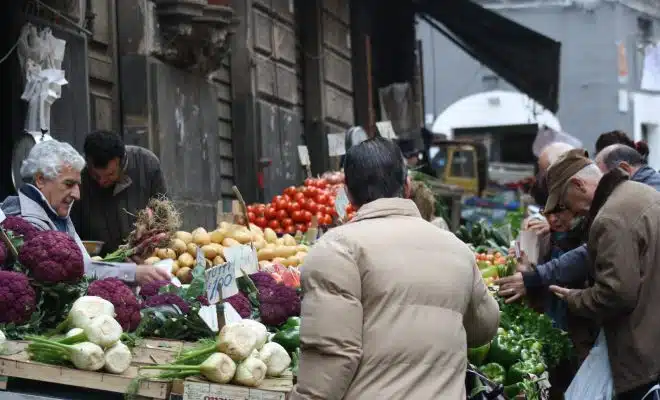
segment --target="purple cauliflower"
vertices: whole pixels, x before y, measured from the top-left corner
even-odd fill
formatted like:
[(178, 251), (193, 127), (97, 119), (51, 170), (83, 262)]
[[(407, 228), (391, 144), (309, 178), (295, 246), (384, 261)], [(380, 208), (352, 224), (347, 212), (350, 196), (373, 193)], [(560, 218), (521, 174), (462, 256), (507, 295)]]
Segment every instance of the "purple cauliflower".
[(88, 288), (87, 295), (100, 297), (110, 302), (114, 305), (117, 322), (121, 325), (123, 330), (127, 332), (134, 331), (138, 326), (141, 320), (141, 316), (140, 311), (141, 307), (136, 296), (130, 288), (120, 280), (116, 278), (106, 278), (101, 280), (97, 280), (91, 283)]
[(238, 313), (242, 318), (250, 318), (252, 311), (250, 302), (246, 295), (240, 292), (235, 295), (227, 298), (224, 300), (232, 305), (232, 306)]
[(196, 300), (203, 306), (209, 306), (210, 304), (208, 299), (206, 295), (199, 295), (201, 296), (197, 296)]
[(84, 261), (82, 252), (75, 241), (67, 233), (55, 231), (41, 231), (31, 236), (21, 247), (19, 251), (18, 260), (32, 275), (36, 281), (49, 283), (70, 282), (77, 282), (81, 280), (84, 274)]
[(184, 314), (188, 314), (190, 311), (190, 307), (183, 298), (174, 293), (165, 293), (163, 294), (159, 294), (148, 298), (145, 303), (145, 307), (154, 307), (162, 305), (173, 305), (178, 307)]
[(140, 291), (139, 293), (142, 298), (145, 299), (159, 294), (159, 289), (170, 284), (170, 280), (156, 280), (158, 281), (153, 281), (146, 284), (140, 287)]
[(11, 323), (19, 325), (28, 321), (36, 308), (36, 295), (34, 289), (30, 286), (29, 281), (26, 275), (20, 273), (8, 271), (0, 271), (0, 323)]
[(301, 307), (301, 301), (296, 290), (276, 282), (268, 273), (262, 272), (258, 272), (250, 276), (259, 292), (258, 298), (260, 304), (259, 309), (262, 322), (267, 325), (276, 326), (280, 325), (286, 322), (289, 317), (300, 315)]
[(16, 236), (22, 236), (24, 240), (28, 240), (32, 236), (40, 231), (30, 223), (22, 217), (14, 216), (7, 216), (5, 220), (1, 224), (4, 229), (12, 232)]

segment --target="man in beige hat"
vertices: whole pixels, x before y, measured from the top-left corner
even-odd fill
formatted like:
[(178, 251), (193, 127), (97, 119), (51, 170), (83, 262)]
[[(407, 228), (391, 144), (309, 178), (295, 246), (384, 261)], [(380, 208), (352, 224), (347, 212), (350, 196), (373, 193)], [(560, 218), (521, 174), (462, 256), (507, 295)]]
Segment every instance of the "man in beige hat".
[(629, 180), (629, 176), (622, 170), (617, 168), (604, 175), (592, 161), (576, 152), (568, 152), (548, 169), (547, 179), (549, 194), (545, 212), (563, 211), (586, 216), (589, 228), (588, 251), (593, 261), (589, 271), (589, 286), (585, 289), (570, 289), (554, 286), (549, 287), (556, 295), (565, 300), (573, 313), (596, 322), (602, 326), (606, 337), (614, 385), (618, 400), (641, 399), (648, 390), (657, 383), (660, 376), (660, 359), (657, 354), (660, 344), (660, 319), (655, 317), (657, 305), (660, 301), (660, 269), (657, 262), (660, 258), (660, 194), (649, 186)]

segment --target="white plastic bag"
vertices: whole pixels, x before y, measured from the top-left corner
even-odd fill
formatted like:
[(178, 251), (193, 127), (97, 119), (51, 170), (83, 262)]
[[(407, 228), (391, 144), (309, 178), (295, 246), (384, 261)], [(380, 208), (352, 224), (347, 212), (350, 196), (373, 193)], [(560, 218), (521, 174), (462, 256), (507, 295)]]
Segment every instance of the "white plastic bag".
[(660, 400), (660, 384), (656, 384), (647, 392), (641, 400)]
[(600, 400), (612, 400), (614, 391), (612, 376), (605, 335), (603, 329), (601, 329), (595, 344), (582, 364), (573, 380), (565, 393), (565, 400), (583, 400), (587, 399)]

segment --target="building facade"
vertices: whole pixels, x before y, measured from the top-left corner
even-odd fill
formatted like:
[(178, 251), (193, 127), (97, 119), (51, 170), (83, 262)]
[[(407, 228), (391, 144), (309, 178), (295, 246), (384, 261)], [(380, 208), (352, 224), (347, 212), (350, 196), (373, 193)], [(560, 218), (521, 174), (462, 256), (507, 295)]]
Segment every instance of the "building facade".
[[(479, 0), (482, 5), (561, 43), (561, 58), (558, 119), (564, 131), (578, 138), (591, 152), (598, 134), (615, 129), (622, 129), (636, 138), (648, 141), (651, 148), (651, 164), (660, 169), (660, 93), (640, 89), (646, 46), (660, 40), (660, 3), (651, 0), (637, 1), (611, 0), (518, 0), (514, 1)], [(493, 90), (515, 90), (490, 70), (476, 61), (423, 21), (417, 21), (417, 36), (422, 41), (424, 60), (424, 95), (427, 125), (450, 106), (466, 96)]]

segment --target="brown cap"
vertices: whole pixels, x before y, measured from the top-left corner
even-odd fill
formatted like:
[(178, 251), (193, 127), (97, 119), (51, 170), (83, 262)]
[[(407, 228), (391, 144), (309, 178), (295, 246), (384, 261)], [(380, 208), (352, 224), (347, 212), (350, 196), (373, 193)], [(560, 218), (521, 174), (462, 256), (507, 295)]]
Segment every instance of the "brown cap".
[(548, 214), (559, 211), (561, 197), (564, 193), (570, 178), (584, 168), (593, 163), (588, 157), (587, 151), (583, 149), (573, 149), (562, 154), (549, 168), (546, 174), (546, 182), (548, 190), (548, 197), (544, 209), (544, 214)]

